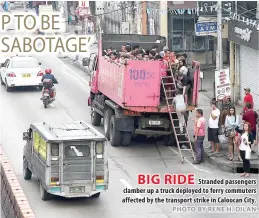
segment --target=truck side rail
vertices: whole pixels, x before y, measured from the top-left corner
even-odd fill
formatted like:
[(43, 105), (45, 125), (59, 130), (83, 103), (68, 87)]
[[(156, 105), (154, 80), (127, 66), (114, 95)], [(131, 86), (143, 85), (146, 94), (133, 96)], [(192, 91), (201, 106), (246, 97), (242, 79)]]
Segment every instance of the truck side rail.
[(36, 218), (29, 204), (25, 195), (17, 178), (9, 160), (2, 150), (2, 146), (0, 144), (0, 156), (1, 178), (1, 205), (3, 213), (5, 218)]

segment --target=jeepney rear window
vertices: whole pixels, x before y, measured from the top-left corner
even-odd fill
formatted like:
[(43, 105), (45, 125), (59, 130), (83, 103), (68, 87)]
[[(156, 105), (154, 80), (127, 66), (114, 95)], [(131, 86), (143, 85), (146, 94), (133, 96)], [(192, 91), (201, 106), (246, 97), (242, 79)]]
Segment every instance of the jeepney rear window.
[(69, 147), (69, 145), (65, 147), (65, 156), (70, 158), (75, 157), (85, 157), (89, 156), (90, 152), (90, 147), (87, 145), (70, 145)]
[(52, 144), (51, 145), (51, 155), (54, 156), (59, 156), (59, 144), (58, 143), (54, 143)]

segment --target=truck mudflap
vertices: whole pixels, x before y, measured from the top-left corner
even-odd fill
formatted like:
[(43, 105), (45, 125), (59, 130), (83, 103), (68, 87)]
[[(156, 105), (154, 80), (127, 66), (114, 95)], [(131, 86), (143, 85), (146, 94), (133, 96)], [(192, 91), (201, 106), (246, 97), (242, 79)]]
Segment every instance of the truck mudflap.
[(126, 132), (133, 132), (134, 130), (134, 119), (131, 117), (117, 117), (119, 118), (115, 118), (116, 124), (116, 130)]

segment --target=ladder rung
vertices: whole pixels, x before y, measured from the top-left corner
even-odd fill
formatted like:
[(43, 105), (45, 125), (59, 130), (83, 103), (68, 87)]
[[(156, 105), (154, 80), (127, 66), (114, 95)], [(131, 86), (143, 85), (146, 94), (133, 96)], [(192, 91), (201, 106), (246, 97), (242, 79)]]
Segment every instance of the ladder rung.
[[(171, 120), (178, 121), (179, 121), (179, 119), (173, 119)], [(177, 128), (178, 128), (178, 127), (177, 126)]]
[(164, 85), (172, 85), (176, 83), (174, 83), (164, 83)]
[(167, 92), (171, 93), (169, 92), (175, 92), (175, 90), (166, 90), (165, 92), (169, 93)]
[(185, 150), (188, 151), (193, 149), (179, 149), (181, 150)]
[(177, 141), (180, 143), (190, 143), (190, 141)]
[(163, 76), (162, 79), (173, 78), (173, 76)]
[(181, 134), (176, 134), (176, 136), (185, 136), (187, 134), (183, 133)]
[(166, 97), (167, 100), (171, 100), (175, 98), (173, 97)]

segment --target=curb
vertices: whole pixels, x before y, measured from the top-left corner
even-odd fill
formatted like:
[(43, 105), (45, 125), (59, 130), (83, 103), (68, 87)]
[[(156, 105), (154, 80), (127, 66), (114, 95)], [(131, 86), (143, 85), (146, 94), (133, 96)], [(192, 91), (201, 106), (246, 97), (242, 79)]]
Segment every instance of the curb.
[[(0, 156), (1, 178), (1, 205), (3, 212), (6, 216), (6, 217), (27, 218), (36, 218), (36, 217), (31, 208), (27, 199), (17, 178), (14, 171), (8, 158), (4, 153), (1, 144), (0, 147)], [(11, 217), (10, 214), (14, 214)]]

